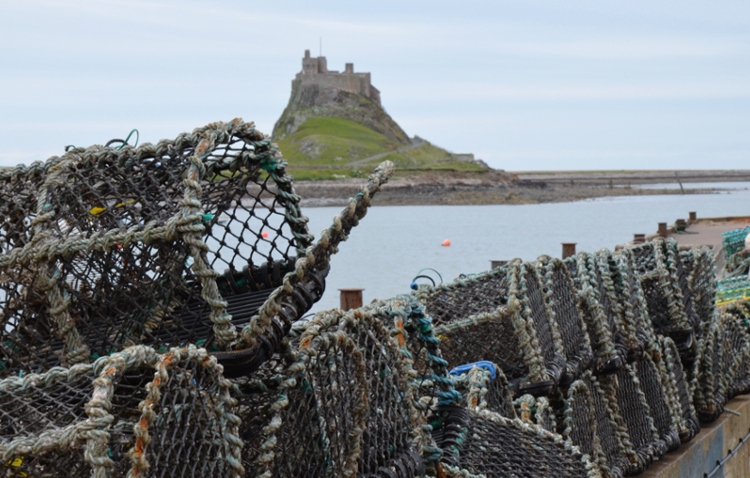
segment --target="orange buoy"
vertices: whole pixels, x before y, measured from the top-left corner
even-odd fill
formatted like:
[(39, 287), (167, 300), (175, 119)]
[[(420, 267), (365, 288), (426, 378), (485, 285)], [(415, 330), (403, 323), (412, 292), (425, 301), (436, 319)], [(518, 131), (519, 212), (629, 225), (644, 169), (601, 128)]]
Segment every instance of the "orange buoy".
[(264, 238), (268, 238), (269, 234), (267, 231), (263, 231), (262, 233), (262, 237)]
[(442, 242), (442, 246), (447, 247), (451, 245), (451, 241), (448, 239), (447, 239)]

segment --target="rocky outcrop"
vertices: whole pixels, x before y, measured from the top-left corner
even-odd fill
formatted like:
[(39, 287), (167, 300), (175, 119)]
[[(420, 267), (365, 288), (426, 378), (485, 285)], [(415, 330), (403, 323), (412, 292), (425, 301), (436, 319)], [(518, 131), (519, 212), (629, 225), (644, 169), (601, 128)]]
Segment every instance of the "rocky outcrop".
[(288, 104), (282, 115), (276, 123), (272, 135), (274, 140), (280, 140), (295, 133), (308, 118), (315, 117), (339, 117), (349, 119), (369, 128), (385, 136), (396, 145), (407, 145), (411, 143), (408, 136), (383, 108), (367, 97), (338, 89), (326, 87), (315, 84), (295, 84)]

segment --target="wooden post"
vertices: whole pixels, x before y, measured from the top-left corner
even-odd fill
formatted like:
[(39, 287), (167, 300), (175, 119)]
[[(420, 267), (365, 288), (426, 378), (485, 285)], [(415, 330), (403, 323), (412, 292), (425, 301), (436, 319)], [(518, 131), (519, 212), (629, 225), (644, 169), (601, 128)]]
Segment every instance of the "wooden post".
[(576, 254), (576, 243), (562, 243), (562, 258), (565, 259), (572, 256)]
[(667, 229), (667, 223), (658, 223), (658, 232), (659, 236), (663, 238), (667, 238), (668, 234)]
[(341, 292), (340, 297), (340, 307), (342, 311), (346, 311), (362, 307), (363, 303), (363, 296), (362, 291), (365, 289), (357, 288), (347, 288), (338, 290)]
[(695, 212), (689, 212), (689, 223), (694, 223), (697, 219), (697, 213)]
[(636, 244), (642, 244), (646, 242), (645, 238), (645, 234), (634, 234), (634, 238), (633, 243)]
[(496, 269), (501, 267), (506, 264), (507, 264), (508, 261), (506, 260), (491, 260), (491, 269)]

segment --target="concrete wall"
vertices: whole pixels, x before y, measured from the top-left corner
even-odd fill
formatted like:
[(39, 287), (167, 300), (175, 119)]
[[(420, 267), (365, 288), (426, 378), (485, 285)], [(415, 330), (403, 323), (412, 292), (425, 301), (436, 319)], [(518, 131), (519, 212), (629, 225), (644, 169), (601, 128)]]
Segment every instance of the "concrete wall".
[(729, 455), (729, 451), (741, 446), (711, 478), (750, 478), (750, 439), (740, 445), (740, 441), (750, 432), (750, 396), (739, 396), (728, 403), (726, 408), (740, 413), (740, 417), (725, 411), (719, 419), (710, 425), (701, 424), (702, 430), (691, 442), (684, 444), (676, 451), (668, 454), (658, 462), (652, 464), (641, 477), (645, 478), (703, 478), (705, 474), (711, 473), (719, 462)]

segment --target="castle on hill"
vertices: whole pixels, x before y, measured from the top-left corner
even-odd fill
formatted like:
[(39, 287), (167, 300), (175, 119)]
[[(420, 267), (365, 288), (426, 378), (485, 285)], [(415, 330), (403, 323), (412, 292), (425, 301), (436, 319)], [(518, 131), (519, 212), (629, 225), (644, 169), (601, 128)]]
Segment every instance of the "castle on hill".
[(293, 90), (300, 85), (318, 85), (322, 87), (337, 89), (369, 98), (381, 107), (380, 91), (372, 85), (370, 73), (355, 73), (353, 63), (346, 63), (344, 73), (333, 70), (328, 70), (326, 57), (320, 56), (315, 58), (310, 56), (310, 50), (305, 50), (305, 54), (302, 60), (302, 69), (291, 82)]

